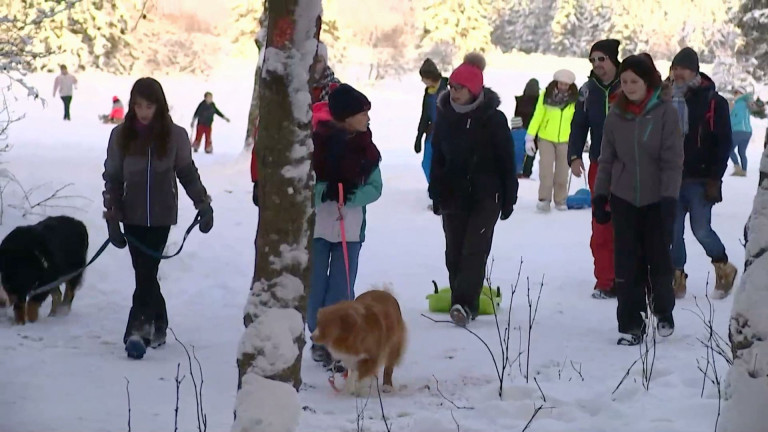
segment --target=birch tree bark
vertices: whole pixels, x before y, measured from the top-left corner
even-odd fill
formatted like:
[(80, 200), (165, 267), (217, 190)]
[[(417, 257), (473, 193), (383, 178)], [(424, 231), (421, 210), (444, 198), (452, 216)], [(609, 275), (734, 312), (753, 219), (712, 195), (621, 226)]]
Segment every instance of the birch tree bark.
[(260, 205), (257, 268), (258, 278), (250, 291), (244, 313), (245, 331), (240, 342), (237, 361), (239, 371), (234, 432), (288, 432), (296, 429), (301, 411), (297, 393), (301, 385), (301, 354), (305, 345), (304, 333), (306, 293), (309, 283), (309, 257), (312, 234), (311, 201), (314, 179), (310, 169), (312, 147), (310, 97), (308, 83), (310, 66), (317, 48), (316, 19), (320, 12), (320, 0), (268, 0), (268, 28), (259, 88), (259, 105), (267, 108), (260, 113), (256, 152), (259, 168)]

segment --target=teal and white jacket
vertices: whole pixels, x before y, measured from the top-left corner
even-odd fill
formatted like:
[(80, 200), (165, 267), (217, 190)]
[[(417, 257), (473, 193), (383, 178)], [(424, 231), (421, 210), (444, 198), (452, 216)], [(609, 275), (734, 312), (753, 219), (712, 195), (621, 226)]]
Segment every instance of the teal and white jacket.
[(752, 100), (751, 94), (745, 94), (735, 99), (733, 107), (730, 113), (731, 123), (733, 132), (752, 132), (752, 129), (750, 121), (750, 110), (749, 105)]
[(344, 220), (346, 238), (347, 242), (364, 242), (366, 225), (366, 206), (375, 202), (381, 197), (383, 185), (380, 168), (376, 167), (367, 178), (365, 183), (358, 188), (339, 212), (338, 202), (332, 201), (322, 202), (322, 196), (329, 184), (325, 182), (317, 182), (314, 188), (314, 202), (316, 214), (314, 232), (314, 238), (319, 238), (334, 243), (341, 242), (341, 216)]

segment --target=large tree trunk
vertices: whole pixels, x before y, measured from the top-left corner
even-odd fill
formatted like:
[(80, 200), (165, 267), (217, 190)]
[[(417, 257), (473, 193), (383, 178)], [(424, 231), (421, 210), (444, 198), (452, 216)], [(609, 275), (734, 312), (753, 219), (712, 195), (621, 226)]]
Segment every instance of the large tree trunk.
[(239, 373), (234, 432), (288, 432), (296, 429), (301, 411), (297, 393), (301, 385), (301, 354), (305, 344), (304, 335), (305, 306), (309, 277), (313, 177), (310, 170), (311, 140), (311, 117), (308, 72), (316, 50), (315, 21), (320, 12), (320, 0), (268, 0), (269, 19), (267, 40), (259, 92), (260, 105), (270, 108), (261, 113), (256, 148), (259, 167), (260, 204), (257, 271), (259, 276), (248, 297), (244, 317), (245, 331), (240, 342), (237, 361)]
[(259, 56), (254, 78), (254, 84), (251, 103), (249, 111), (248, 120), (245, 143), (245, 148), (248, 149), (254, 144), (255, 138), (255, 132), (257, 131), (259, 114), (259, 90), (260, 78), (262, 74), (262, 68), (264, 56), (264, 47), (266, 42), (268, 21), (268, 5), (263, 10), (259, 20), (259, 29), (254, 40), (259, 52)]
[(723, 426), (719, 431), (724, 432), (752, 432), (765, 429), (768, 424), (768, 412), (766, 408), (768, 401), (768, 150), (764, 150), (760, 166), (760, 182), (751, 213), (745, 228), (746, 250), (745, 270), (741, 280), (740, 288), (736, 291), (731, 316), (729, 335), (732, 346), (734, 362), (728, 372), (725, 386)]

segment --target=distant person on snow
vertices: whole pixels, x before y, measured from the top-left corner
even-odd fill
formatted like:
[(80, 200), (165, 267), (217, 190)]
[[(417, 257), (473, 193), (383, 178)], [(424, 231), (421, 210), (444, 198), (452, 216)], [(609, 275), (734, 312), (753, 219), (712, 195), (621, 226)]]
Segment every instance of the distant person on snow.
[(594, 186), (593, 213), (597, 223), (603, 225), (613, 220), (618, 329), (620, 334), (618, 345), (639, 345), (646, 334), (646, 321), (643, 316), (647, 309), (646, 289), (652, 298), (652, 311), (657, 319), (658, 334), (663, 337), (670, 336), (674, 330), (673, 310), (675, 305), (673, 286), (673, 272), (670, 249), (683, 167), (683, 139), (678, 122), (677, 113), (671, 102), (671, 89), (669, 85), (662, 87), (661, 78), (651, 60), (644, 56), (627, 57), (620, 66), (621, 91), (605, 122), (598, 171)]
[(686, 215), (690, 214), (690, 224), (692, 232), (711, 260), (715, 270), (716, 279), (712, 297), (718, 300), (727, 297), (730, 293), (737, 275), (737, 268), (730, 263), (724, 244), (712, 228), (712, 207), (722, 201), (722, 179), (725, 173), (732, 148), (732, 131), (728, 102), (717, 92), (714, 80), (700, 71), (698, 53), (686, 46), (672, 60), (673, 91), (673, 102), (678, 112), (680, 126), (684, 135), (684, 147), (685, 155), (683, 177), (678, 204), (672, 250), (672, 257), (675, 270), (674, 286), (677, 299), (686, 296), (687, 274), (683, 271), (687, 258), (684, 236)]
[(117, 96), (113, 96), (112, 101), (112, 107), (110, 113), (107, 115), (100, 115), (99, 117), (102, 122), (106, 124), (118, 124), (124, 122), (124, 106), (121, 100)]
[(564, 211), (568, 209), (566, 202), (568, 194), (568, 141), (575, 110), (575, 106), (578, 99), (578, 89), (575, 83), (576, 76), (572, 71), (563, 69), (555, 72), (553, 79), (538, 99), (534, 115), (528, 128), (525, 142), (526, 154), (530, 157), (534, 157), (537, 147), (535, 140), (538, 136), (538, 149), (540, 153), (539, 166), (539, 175), (540, 179), (537, 208), (538, 212), (549, 212), (554, 193), (554, 203), (557, 210)]
[(214, 115), (217, 115), (230, 123), (230, 119), (220, 112), (213, 101), (213, 97), (211, 92), (204, 93), (204, 99), (198, 106), (193, 115), (191, 126), (194, 130), (195, 126), (195, 120), (197, 120), (196, 136), (192, 146), (193, 150), (197, 153), (204, 135), (205, 138), (205, 153), (212, 153), (213, 149), (212, 144), (212, 124), (214, 119)]
[(59, 93), (64, 105), (64, 115), (63, 119), (66, 121), (70, 121), (70, 109), (73, 93), (73, 89), (76, 89), (78, 82), (76, 77), (68, 72), (68, 69), (66, 65), (61, 65), (60, 70), (61, 74), (55, 78), (53, 93), (53, 97), (56, 97), (57, 92)]
[[(193, 202), (201, 217), (198, 229), (205, 234), (213, 228), (213, 211), (210, 198), (193, 161), (187, 132), (184, 128), (173, 123), (161, 84), (152, 78), (140, 78), (133, 86), (124, 123), (113, 128), (109, 140), (103, 175), (105, 186), (103, 194), (106, 220), (111, 243), (121, 249), (128, 245), (135, 274), (135, 290), (123, 340), (128, 357), (139, 359), (144, 356), (147, 346), (155, 348), (165, 343), (168, 320), (165, 302), (157, 278), (160, 259), (143, 251), (148, 249), (156, 254), (163, 253), (171, 227), (176, 224), (178, 211), (177, 178)], [(121, 232), (121, 221), (126, 234)]]
[(449, 90), (438, 97), (438, 113), (432, 142), (433, 150), (429, 192), (435, 215), (441, 215), (446, 245), (446, 263), (451, 291), (450, 317), (457, 326), (465, 326), (478, 315), (480, 297), (486, 272), (487, 259), (491, 251), (494, 229), (498, 219), (508, 220), (517, 201), (518, 183), (515, 167), (514, 147), (506, 116), (499, 110), (500, 100), (498, 94), (483, 85), (483, 72), (486, 63), (484, 57), (476, 52), (464, 57), (464, 62), (453, 71), (449, 79)]
[[(318, 310), (345, 300), (355, 300), (354, 286), (358, 270), (358, 257), (365, 238), (366, 224), (366, 207), (379, 199), (382, 193), (382, 178), (380, 170), (381, 154), (372, 140), (369, 112), (371, 105), (366, 96), (347, 84), (343, 84), (329, 94), (328, 104), (316, 104), (314, 110), (316, 125), (313, 135), (314, 151), (312, 155), (312, 164), (317, 180), (314, 190), (315, 224), (312, 244), (310, 293), (307, 302), (307, 324), (310, 334), (316, 330)], [(313, 360), (336, 372), (341, 372), (341, 366), (334, 360), (326, 347), (313, 343), (311, 350)], [(348, 256), (344, 256), (340, 217), (343, 221)], [(345, 265), (345, 258), (349, 261), (348, 274)]]
[[(514, 116), (522, 118), (523, 123), (523, 128), (527, 130), (534, 115), (540, 94), (540, 85), (538, 80), (534, 79), (530, 79), (526, 84), (523, 94), (515, 97), (516, 101)], [(535, 160), (535, 156), (528, 156), (524, 149), (517, 157), (524, 157), (522, 172), (518, 174), (518, 178), (530, 178), (532, 174), (533, 164)], [(538, 138), (533, 142), (538, 143)]]
[(734, 92), (735, 99), (730, 113), (730, 117), (732, 129), (733, 148), (730, 155), (730, 158), (734, 165), (734, 169), (733, 176), (746, 177), (747, 165), (747, 158), (746, 151), (752, 136), (751, 115), (750, 105), (752, 102), (752, 94), (748, 93), (744, 87), (737, 87)]
[(425, 86), (424, 95), (422, 101), (422, 105), (421, 116), (419, 121), (416, 140), (414, 146), (414, 150), (418, 155), (422, 150), (422, 141), (426, 135), (423, 147), (424, 152), (423, 154), (422, 167), (428, 183), (429, 182), (432, 151), (432, 147), (433, 129), (437, 113), (437, 100), (439, 95), (448, 88), (448, 79), (443, 77), (435, 62), (428, 58), (423, 63), (419, 70), (420, 77)]
[[(614, 39), (597, 41), (590, 49), (589, 60), (592, 65), (592, 70), (588, 81), (581, 87), (571, 127), (568, 148), (568, 159), (573, 175), (580, 178), (585, 168), (582, 159), (588, 133), (592, 139), (589, 154), (590, 165), (587, 176), (590, 191), (594, 196), (594, 183), (598, 171), (604, 123), (615, 95), (620, 86), (617, 72), (619, 65), (618, 59), (620, 42)], [(597, 224), (593, 217), (590, 246), (594, 260), (594, 275), (596, 279), (592, 294), (594, 299), (604, 299), (615, 298), (614, 285), (614, 272), (613, 231), (611, 224)]]

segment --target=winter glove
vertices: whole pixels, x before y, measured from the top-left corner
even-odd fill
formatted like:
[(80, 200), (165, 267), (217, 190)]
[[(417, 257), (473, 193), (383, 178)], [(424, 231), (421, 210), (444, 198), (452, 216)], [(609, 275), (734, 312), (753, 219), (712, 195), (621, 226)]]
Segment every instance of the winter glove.
[(709, 179), (706, 183), (705, 190), (705, 200), (713, 204), (716, 204), (722, 202), (722, 181), (720, 180)]
[(204, 234), (209, 232), (212, 228), (214, 223), (213, 210), (209, 201), (199, 207), (198, 211), (200, 215), (200, 219), (199, 230)]
[(433, 201), (432, 208), (433, 213), (438, 216), (442, 215), (441, 214), (441, 209), (440, 205), (437, 201)]
[(598, 225), (605, 225), (611, 222), (611, 213), (608, 209), (608, 197), (604, 195), (596, 195), (592, 200), (592, 211), (593, 217)]
[(258, 185), (258, 181), (254, 181), (253, 184), (252, 200), (254, 205), (257, 207), (259, 207)]
[(503, 221), (507, 220), (511, 215), (513, 212), (513, 206), (504, 204), (502, 206), (500, 218)]
[(415, 153), (419, 154), (422, 150), (422, 136), (420, 133), (416, 140), (414, 145), (414, 149)]
[(110, 243), (119, 249), (122, 249), (126, 247), (127, 243), (126, 239), (121, 229), (119, 221), (114, 219), (108, 219), (107, 222), (108, 234)]
[[(338, 182), (328, 182), (328, 183), (321, 197), (321, 202), (333, 201), (339, 203), (339, 195)], [(354, 194), (356, 190), (356, 186), (351, 183), (342, 183), (342, 187), (344, 192), (344, 202), (347, 203)]]
[(535, 155), (536, 149), (535, 141), (535, 137), (529, 134), (527, 134), (525, 140), (525, 146), (526, 154), (527, 154), (532, 157)]

